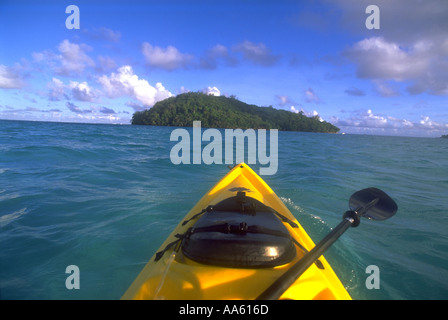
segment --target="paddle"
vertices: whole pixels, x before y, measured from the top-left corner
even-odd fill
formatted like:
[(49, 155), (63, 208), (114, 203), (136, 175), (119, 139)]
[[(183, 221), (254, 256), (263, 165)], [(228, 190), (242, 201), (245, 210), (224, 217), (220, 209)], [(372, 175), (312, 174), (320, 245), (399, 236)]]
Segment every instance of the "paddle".
[(357, 227), (360, 222), (360, 217), (364, 217), (374, 220), (384, 220), (393, 216), (396, 212), (398, 208), (395, 202), (386, 193), (379, 189), (375, 188), (368, 188), (356, 192), (352, 195), (349, 201), (350, 211), (346, 211), (343, 216), (343, 221), (337, 226), (333, 230), (299, 261), (280, 277), (260, 295), (255, 299), (260, 300), (272, 300), (279, 299), (284, 292), (326, 251), (349, 227)]

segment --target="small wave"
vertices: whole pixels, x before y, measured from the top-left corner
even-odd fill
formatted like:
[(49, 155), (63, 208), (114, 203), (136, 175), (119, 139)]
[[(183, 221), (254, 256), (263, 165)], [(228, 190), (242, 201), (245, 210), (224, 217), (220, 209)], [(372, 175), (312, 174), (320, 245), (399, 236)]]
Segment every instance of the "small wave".
[(16, 220), (22, 216), (23, 215), (27, 213), (27, 208), (23, 208), (19, 210), (10, 214), (7, 214), (0, 217), (0, 227), (3, 227)]
[(302, 208), (294, 203), (290, 198), (280, 197), (280, 198), (283, 202), (291, 207), (295, 210), (302, 213), (305, 212)]
[(312, 214), (308, 212), (304, 209), (298, 205), (293, 202), (290, 198), (280, 197), (280, 198), (289, 208), (293, 209), (293, 212), (291, 213), (297, 212), (303, 214), (319, 223), (327, 226), (326, 222), (320, 217), (316, 215)]

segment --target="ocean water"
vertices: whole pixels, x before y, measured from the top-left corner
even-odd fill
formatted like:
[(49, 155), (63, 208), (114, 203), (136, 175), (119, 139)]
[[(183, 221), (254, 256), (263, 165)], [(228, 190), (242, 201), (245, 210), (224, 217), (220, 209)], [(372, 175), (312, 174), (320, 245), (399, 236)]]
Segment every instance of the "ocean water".
[[(9, 121), (0, 121), (0, 299), (119, 299), (146, 263), (185, 214), (228, 170), (227, 165), (173, 165), (170, 160), (170, 150), (176, 142), (170, 142), (170, 134), (174, 128), (120, 125), (102, 125)], [(355, 191), (372, 186), (382, 189), (396, 201), (399, 208), (397, 214), (387, 221), (362, 221), (359, 227), (350, 229), (325, 253), (326, 257), (354, 299), (448, 299), (448, 143), (447, 139), (279, 132), (278, 172), (273, 176), (262, 176), (298, 219), (316, 243), (340, 222), (343, 212), (348, 209), (348, 200)], [(74, 264), (80, 269), (80, 289), (68, 290), (66, 267)], [(366, 282), (370, 274), (365, 271), (369, 265), (378, 266), (380, 289), (367, 289)]]

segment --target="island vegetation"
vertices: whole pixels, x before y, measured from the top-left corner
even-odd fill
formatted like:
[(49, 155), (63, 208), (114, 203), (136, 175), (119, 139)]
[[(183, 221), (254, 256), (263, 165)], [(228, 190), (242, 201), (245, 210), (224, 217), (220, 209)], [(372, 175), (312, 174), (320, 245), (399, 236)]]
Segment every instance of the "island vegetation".
[(446, 135), (442, 135), (441, 138), (448, 138), (448, 134)]
[(289, 111), (276, 109), (271, 106), (267, 107), (261, 107), (254, 105), (250, 105), (238, 100), (236, 97), (214, 96), (196, 92), (189, 92), (157, 102), (153, 107), (147, 110), (134, 112), (132, 119), (132, 124), (137, 125), (144, 125), (190, 127), (194, 121), (201, 121), (201, 126), (206, 128), (255, 129), (277, 129), (281, 131), (292, 131), (337, 133), (339, 128), (326, 121), (322, 121), (319, 116), (308, 117), (301, 112), (295, 113)]

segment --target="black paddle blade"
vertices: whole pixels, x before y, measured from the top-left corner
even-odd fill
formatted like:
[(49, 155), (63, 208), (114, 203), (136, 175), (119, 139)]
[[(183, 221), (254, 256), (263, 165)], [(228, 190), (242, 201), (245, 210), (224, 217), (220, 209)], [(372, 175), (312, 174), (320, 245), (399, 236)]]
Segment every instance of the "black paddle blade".
[(373, 188), (368, 188), (355, 192), (351, 197), (349, 201), (349, 205), (350, 209), (356, 212), (361, 216), (374, 220), (384, 220), (389, 218), (393, 216), (397, 211), (398, 207), (394, 200), (387, 195), (386, 193), (379, 189), (371, 187)]

